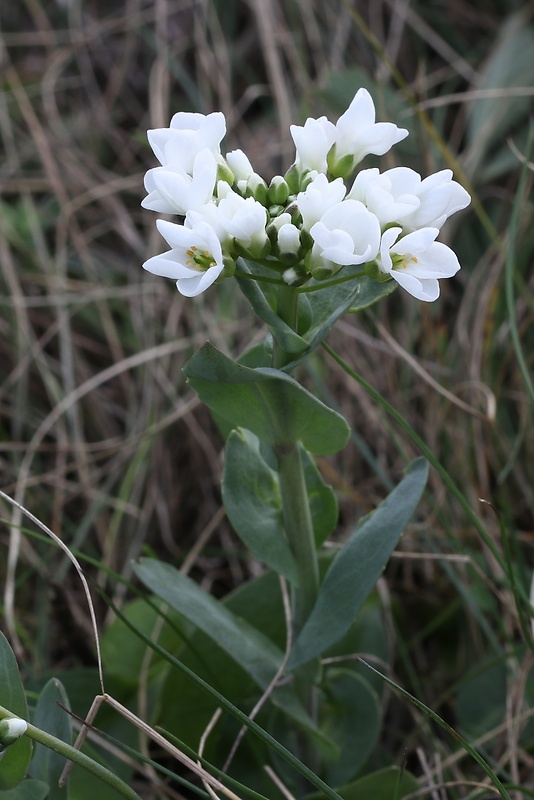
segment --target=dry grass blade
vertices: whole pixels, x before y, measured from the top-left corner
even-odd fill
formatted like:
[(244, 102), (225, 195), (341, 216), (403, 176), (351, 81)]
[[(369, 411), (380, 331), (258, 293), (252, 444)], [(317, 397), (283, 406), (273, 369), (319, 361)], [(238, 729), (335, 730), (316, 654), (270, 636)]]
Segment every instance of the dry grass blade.
[(99, 634), (94, 605), (91, 596), (88, 584), (80, 564), (66, 544), (51, 530), (46, 525), (27, 509), (15, 500), (0, 490), (0, 497), (7, 503), (13, 507), (17, 508), (21, 513), (33, 522), (63, 550), (75, 568), (81, 581), (88, 606), (93, 630), (96, 652), (98, 672), (102, 693), (105, 693)]

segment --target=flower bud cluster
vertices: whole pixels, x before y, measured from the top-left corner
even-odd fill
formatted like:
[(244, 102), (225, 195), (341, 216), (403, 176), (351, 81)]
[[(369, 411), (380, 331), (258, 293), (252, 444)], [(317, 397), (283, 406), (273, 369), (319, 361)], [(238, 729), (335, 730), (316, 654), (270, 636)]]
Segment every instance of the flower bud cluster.
[(354, 172), (366, 154), (383, 155), (409, 134), (392, 123), (376, 123), (373, 100), (365, 89), (359, 90), (345, 113), (334, 124), (325, 117), (307, 120), (303, 126), (290, 126), (296, 150), (295, 161), (284, 176), (275, 176), (269, 184), (257, 173), (245, 153), (238, 149), (222, 157), (221, 143), (227, 129), (224, 114), (175, 113), (168, 128), (148, 131), (148, 140), (161, 165), (149, 170), (144, 178), (147, 195), (141, 205), (156, 212), (180, 215), (180, 223), (157, 220), (157, 228), (172, 249), (150, 259), (143, 265), (149, 272), (177, 280), (178, 290), (185, 296), (196, 296), (218, 280), (234, 273), (239, 256), (276, 270), (286, 284), (303, 285), (312, 278), (323, 281), (349, 266), (362, 265), (362, 270), (379, 281), (392, 278), (416, 298), (429, 302), (439, 297), (439, 279), (453, 276), (460, 267), (454, 251), (436, 240), (445, 219), (470, 204), (469, 194), (453, 179), (451, 170), (442, 170), (424, 179), (412, 169), (399, 167), (380, 172), (376, 167)]

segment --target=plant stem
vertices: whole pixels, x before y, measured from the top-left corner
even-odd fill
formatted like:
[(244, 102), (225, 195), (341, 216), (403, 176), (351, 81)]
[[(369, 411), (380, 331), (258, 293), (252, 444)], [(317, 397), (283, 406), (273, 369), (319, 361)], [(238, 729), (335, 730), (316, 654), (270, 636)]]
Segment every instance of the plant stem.
[[(52, 735), (28, 723), (27, 731), (24, 735), (35, 741), (56, 752), (90, 772), (115, 789), (118, 793), (131, 800), (141, 800), (138, 794), (128, 785), (109, 770), (72, 746)], [(8, 719), (16, 716), (0, 705), (0, 719)]]
[(304, 473), (298, 443), (290, 446), (277, 448), (278, 468), (281, 490), (284, 524), (289, 544), (296, 562), (298, 585), (294, 588), (292, 601), (293, 611), (293, 637), (297, 636), (304, 625), (316, 601), (319, 587), (319, 577), (317, 556), (307, 490), (304, 477)]
[[(298, 294), (295, 288), (284, 284), (279, 287), (278, 291), (277, 308), (276, 310), (279, 317), (293, 330), (297, 331), (298, 313)], [(288, 353), (281, 348), (275, 339), (273, 347), (272, 364), (274, 368), (281, 369), (295, 359), (294, 354)]]
[[(292, 635), (294, 640), (303, 628), (316, 602), (320, 584), (317, 555), (308, 494), (298, 442), (285, 442), (276, 447), (277, 461), (282, 503), (284, 525), (288, 542), (296, 563), (297, 583), (292, 590)], [(298, 325), (298, 308), (299, 296), (295, 287), (281, 286), (278, 291), (277, 315), (296, 332)], [(296, 683), (299, 692), (313, 719), (315, 706), (313, 686), (319, 665), (314, 661), (298, 671)], [(275, 340), (273, 348), (273, 367), (280, 369), (294, 361), (294, 354), (286, 353)]]

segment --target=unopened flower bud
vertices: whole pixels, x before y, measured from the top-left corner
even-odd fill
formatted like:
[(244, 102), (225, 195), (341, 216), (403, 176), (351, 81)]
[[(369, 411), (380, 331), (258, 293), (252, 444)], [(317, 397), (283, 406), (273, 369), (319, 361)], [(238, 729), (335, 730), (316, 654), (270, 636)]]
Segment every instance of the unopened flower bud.
[(0, 721), (0, 748), (3, 749), (17, 741), (27, 730), (27, 722), (19, 718), (11, 718)]
[(218, 162), (217, 177), (217, 182), (221, 181), (226, 183), (232, 186), (235, 180), (235, 177), (233, 172), (225, 161)]
[(268, 188), (266, 182), (257, 173), (253, 173), (246, 182), (245, 197), (252, 197), (264, 206), (268, 205)]
[(289, 186), (282, 176), (277, 175), (273, 177), (270, 183), (268, 193), (268, 199), (271, 204), (285, 205), (289, 196)]
[(227, 154), (226, 159), (229, 167), (233, 173), (236, 182), (244, 181), (246, 182), (253, 173), (254, 175), (254, 170), (249, 159), (242, 150), (235, 150)]
[(300, 171), (294, 163), (285, 174), (284, 178), (287, 183), (291, 193), (297, 194), (301, 189), (301, 178), (302, 176)]
[(296, 254), (300, 247), (300, 233), (298, 228), (290, 222), (282, 225), (279, 229), (278, 234), (278, 246), (281, 254)]
[(328, 166), (330, 174), (335, 178), (341, 177), (341, 178), (345, 179), (349, 178), (352, 174), (356, 165), (354, 155), (346, 155), (340, 158), (336, 158), (336, 149), (334, 145), (328, 157)]
[(224, 267), (222, 277), (231, 277), (234, 275), (236, 268), (236, 264), (233, 258), (228, 255), (223, 255), (223, 262)]

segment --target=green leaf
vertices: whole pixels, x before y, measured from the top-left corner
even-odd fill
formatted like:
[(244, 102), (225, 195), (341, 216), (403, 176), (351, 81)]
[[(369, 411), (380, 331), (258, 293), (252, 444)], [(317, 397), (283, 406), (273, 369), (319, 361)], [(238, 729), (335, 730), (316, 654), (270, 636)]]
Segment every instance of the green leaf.
[[(353, 282), (348, 281), (332, 286), (324, 286), (324, 282), (312, 280), (306, 287), (321, 287), (314, 291), (301, 292), (299, 298), (299, 319), (305, 317), (304, 332), (296, 333), (273, 311), (273, 305), (276, 300), (276, 293), (272, 290), (271, 285), (244, 278), (236, 278), (241, 289), (259, 318), (266, 323), (273, 337), (284, 351), (295, 355), (295, 361), (298, 361), (318, 346), (339, 318), (348, 311), (357, 311), (368, 307), (393, 291), (397, 285), (393, 280), (380, 282), (359, 274), (363, 268), (359, 265), (354, 267), (345, 267), (338, 277), (344, 277), (353, 272), (355, 277)], [(255, 264), (253, 272), (272, 276), (272, 271), (263, 269)], [(246, 271), (252, 272), (247, 264)]]
[(487, 731), (497, 727), (504, 719), (506, 711), (507, 687), (507, 669), (505, 663), (495, 663), (493, 658), (478, 664), (471, 674), (467, 674), (458, 688), (455, 700), (455, 714), (458, 728), (471, 739), (475, 739)]
[[(28, 722), (28, 709), (24, 690), (15, 656), (5, 636), (0, 631), (0, 705), (12, 714)], [(26, 736), (22, 736), (19, 740), (6, 749), (0, 763), (0, 790), (11, 789), (15, 787), (25, 778), (31, 758), (32, 747), (30, 739)]]
[[(319, 345), (338, 319), (347, 312), (363, 310), (394, 291), (397, 285), (393, 280), (382, 282), (374, 280), (366, 276), (359, 276), (352, 282), (348, 281), (313, 292), (306, 292), (312, 311), (312, 323), (304, 337), (308, 344), (308, 353)], [(346, 276), (351, 268), (346, 267), (339, 273), (338, 277)], [(356, 272), (361, 272), (361, 266), (352, 268)], [(320, 282), (314, 282), (310, 285), (320, 286)]]
[(262, 441), (275, 446), (289, 446), (299, 441), (311, 452), (318, 455), (333, 455), (344, 447), (350, 435), (350, 429), (341, 415), (329, 408), (284, 372), (269, 368), (252, 369), (233, 362), (208, 343), (185, 365), (184, 372), (190, 384), (209, 408), (229, 421), (236, 427), (244, 427), (251, 431)]
[[(223, 502), (229, 519), (236, 532), (255, 557), (279, 574), (283, 575), (292, 581), (296, 582), (296, 566), (284, 530), (280, 485), (278, 473), (267, 462), (262, 454), (259, 439), (249, 431), (239, 428), (230, 433), (225, 450), (225, 465), (222, 483)], [(336, 525), (338, 514), (337, 500), (332, 488), (325, 483), (313, 459), (305, 449), (301, 447), (301, 453), (316, 544), (318, 548), (328, 537)]]
[[(47, 784), (42, 781), (35, 779), (27, 779), (18, 784), (15, 788), (4, 791), (0, 791), (0, 800), (44, 800), (51, 797), (50, 788)], [(65, 797), (65, 790), (63, 790), (62, 797)]]
[(227, 652), (254, 680), (260, 688), (265, 688), (270, 682), (283, 660), (283, 654), (278, 647), (255, 628), (232, 613), (193, 581), (170, 565), (154, 559), (142, 558), (134, 567), (136, 575), (151, 591), (192, 622)]
[(329, 761), (325, 759), (325, 778), (330, 785), (339, 786), (352, 778), (362, 766), (373, 751), (379, 735), (381, 717), (378, 697), (366, 680), (356, 673), (347, 669), (339, 669), (327, 671), (323, 691), (323, 701), (319, 708), (320, 727), (324, 734), (338, 746), (337, 757)]
[[(251, 305), (256, 314), (266, 325), (284, 352), (297, 354), (301, 353), (307, 349), (307, 342), (276, 314), (268, 300), (269, 288), (265, 287), (264, 292), (259, 283), (252, 279), (242, 278), (235, 276), (241, 290)], [(268, 275), (272, 277), (272, 271), (268, 270), (263, 271), (259, 265), (254, 265), (254, 272)], [(252, 272), (246, 262), (242, 259), (239, 266), (243, 271)]]
[(322, 653), (346, 633), (363, 603), (378, 579), (419, 501), (427, 480), (428, 462), (420, 458), (410, 464), (402, 481), (378, 507), (375, 511), (363, 519), (356, 530), (335, 558), (320, 588), (317, 601), (300, 635), (296, 641), (288, 663), (288, 669), (293, 669)]
[[(116, 617), (101, 635), (101, 650), (105, 674), (119, 680), (125, 688), (136, 691), (139, 684), (139, 675), (146, 660), (146, 647), (140, 639)], [(122, 610), (136, 628), (150, 636), (161, 618), (157, 609), (150, 605), (142, 598), (130, 602)], [(180, 629), (184, 627), (183, 618), (171, 612), (167, 616), (172, 618), (173, 625), (164, 622), (158, 635), (158, 642), (169, 651), (174, 652), (184, 638), (180, 634)], [(155, 655), (151, 658), (148, 678), (151, 682), (167, 666), (165, 661)]]
[(353, 313), (366, 309), (373, 305), (381, 299), (393, 293), (396, 289), (398, 284), (393, 280), (381, 282), (365, 276), (360, 279), (358, 286), (359, 290), (350, 306), (349, 311)]
[[(69, 700), (63, 686), (59, 680), (52, 677), (40, 692), (33, 719), (33, 725), (55, 736), (68, 744), (72, 744), (72, 727), (71, 718), (67, 712), (70, 707)], [(50, 786), (49, 800), (61, 800), (65, 795), (65, 790), (59, 788), (58, 783), (66, 762), (65, 758), (57, 753), (41, 744), (36, 744), (33, 757), (30, 765), (30, 773), (33, 777), (42, 781)]]
[(254, 556), (276, 572), (283, 575), (293, 582), (296, 578), (296, 569), (292, 553), (283, 532), (282, 506), (279, 482), (277, 472), (269, 467), (260, 452), (260, 444), (258, 438), (248, 431), (240, 428), (231, 433), (225, 446), (225, 465), (222, 483), (222, 496), (225, 509), (233, 528)]
[[(417, 792), (419, 785), (417, 780), (412, 774), (397, 767), (388, 767), (360, 778), (338, 789), (339, 795), (345, 800), (401, 800), (408, 795)], [(322, 800), (323, 796), (320, 792), (307, 796), (304, 800)]]
[[(134, 572), (148, 588), (191, 622), (229, 655), (254, 681), (263, 690), (267, 688), (283, 660), (283, 653), (274, 643), (243, 618), (238, 616), (173, 567), (157, 560), (144, 558), (134, 565)], [(277, 688), (271, 698), (287, 714), (313, 735), (327, 743), (296, 697), (290, 685)]]

